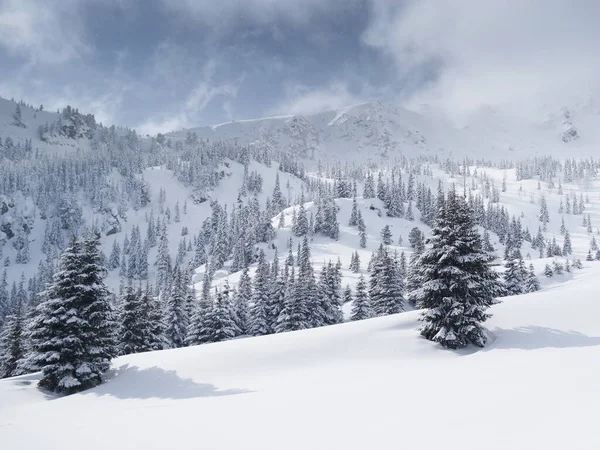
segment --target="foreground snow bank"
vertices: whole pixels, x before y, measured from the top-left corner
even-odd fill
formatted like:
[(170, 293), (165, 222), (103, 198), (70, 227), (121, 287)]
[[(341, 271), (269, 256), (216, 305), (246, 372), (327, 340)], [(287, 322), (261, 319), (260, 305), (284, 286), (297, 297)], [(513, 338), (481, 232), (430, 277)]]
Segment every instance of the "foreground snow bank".
[(83, 393), (64, 398), (50, 397), (35, 389), (36, 374), (0, 381), (0, 441), (6, 449), (198, 449), (335, 449), (435, 448), (456, 449), (600, 449), (595, 420), (600, 399), (600, 307), (596, 294), (600, 265), (581, 270), (573, 279), (542, 292), (507, 299), (492, 309), (494, 316), (488, 325), (492, 340), (486, 349), (451, 352), (420, 338), (416, 330), (418, 311), (331, 327), (118, 358), (106, 384)]

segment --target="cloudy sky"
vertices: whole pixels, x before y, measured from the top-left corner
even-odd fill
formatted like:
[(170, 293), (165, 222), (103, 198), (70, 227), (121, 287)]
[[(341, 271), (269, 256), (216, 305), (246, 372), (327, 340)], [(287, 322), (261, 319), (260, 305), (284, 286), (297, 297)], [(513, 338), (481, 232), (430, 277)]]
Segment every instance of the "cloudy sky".
[(102, 123), (130, 126), (151, 133), (226, 121), (288, 113), (308, 113), (363, 101), (381, 100), (411, 107), (428, 104), (456, 115), (486, 105), (518, 105), (519, 110), (532, 109), (545, 104), (557, 104), (596, 93), (600, 72), (600, 59), (598, 55), (600, 4), (597, 0), (515, 0), (493, 1), (469, 0), (0, 0), (0, 96), (19, 99), (53, 109), (69, 104), (94, 113)]

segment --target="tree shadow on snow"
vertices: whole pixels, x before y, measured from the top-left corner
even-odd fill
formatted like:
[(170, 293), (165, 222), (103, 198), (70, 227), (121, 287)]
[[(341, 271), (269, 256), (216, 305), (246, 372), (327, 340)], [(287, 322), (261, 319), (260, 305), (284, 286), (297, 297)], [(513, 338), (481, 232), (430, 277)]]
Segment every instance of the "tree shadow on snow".
[(600, 346), (600, 337), (588, 336), (582, 333), (574, 331), (569, 331), (537, 326), (529, 326), (510, 329), (497, 328), (492, 332), (488, 332), (489, 338), (489, 342), (482, 350), (487, 351), (498, 349), (518, 349), (531, 350), (547, 348), (568, 348)]
[(82, 392), (85, 394), (101, 396), (107, 395), (121, 399), (149, 399), (153, 398), (166, 399), (185, 399), (236, 395), (254, 392), (249, 390), (237, 389), (219, 390), (216, 386), (206, 383), (198, 383), (191, 379), (181, 377), (173, 370), (165, 370), (158, 367), (143, 369), (126, 365), (109, 375), (109, 379), (103, 384), (94, 389)]

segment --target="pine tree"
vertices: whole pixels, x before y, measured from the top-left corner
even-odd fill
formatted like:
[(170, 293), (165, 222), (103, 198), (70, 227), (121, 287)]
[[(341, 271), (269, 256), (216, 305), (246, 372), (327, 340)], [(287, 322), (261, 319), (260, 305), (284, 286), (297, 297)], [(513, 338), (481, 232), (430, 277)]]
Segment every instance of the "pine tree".
[(373, 316), (373, 314), (369, 300), (366, 284), (364, 277), (361, 275), (357, 284), (356, 288), (356, 292), (351, 312), (351, 320), (354, 321), (367, 319)]
[(146, 344), (147, 334), (147, 320), (142, 302), (142, 295), (141, 290), (137, 291), (133, 289), (131, 279), (129, 279), (122, 298), (120, 308), (119, 349), (120, 354), (128, 354), (137, 353), (149, 350)]
[(280, 272), (279, 267), (278, 254), (276, 249), (270, 270), (269, 295), (267, 305), (267, 320), (269, 327), (269, 333), (275, 333), (279, 316), (284, 307), (286, 287), (286, 280), (284, 272)]
[(564, 267), (563, 266), (558, 260), (554, 260), (553, 263), (553, 269), (554, 273), (558, 275), (562, 275), (564, 271)]
[(564, 237), (563, 249), (562, 251), (564, 256), (572, 254), (572, 246), (570, 236), (570, 234), (568, 230), (566, 230)]
[(383, 229), (381, 230), (380, 234), (382, 241), (383, 245), (390, 245), (393, 243), (392, 238), (392, 234), (389, 225), (385, 225)]
[(267, 310), (269, 299), (269, 269), (268, 264), (265, 260), (265, 254), (261, 249), (258, 259), (258, 265), (253, 282), (253, 287), (252, 304), (250, 308), (249, 329), (249, 333), (254, 336), (257, 336), (269, 334), (271, 327), (268, 321), (269, 319)]
[(174, 212), (175, 210), (174, 221), (177, 223), (179, 223), (181, 219), (180, 212), (179, 201), (177, 201), (175, 207)]
[(24, 128), (26, 127), (24, 123), (22, 121), (22, 114), (21, 109), (19, 104), (17, 103), (15, 110), (13, 114), (13, 122), (12, 124), (19, 127)]
[(363, 194), (363, 198), (368, 199), (374, 198), (375, 196), (375, 192), (374, 181), (372, 173), (368, 172), (364, 186)]
[(349, 268), (353, 273), (359, 273), (360, 271), (360, 258), (357, 250), (352, 254), (351, 261)]
[(277, 332), (293, 331), (323, 325), (323, 318), (325, 314), (317, 300), (316, 284), (313, 270), (310, 258), (310, 249), (306, 235), (303, 240), (298, 265), (299, 266), (297, 280), (296, 278), (293, 266), (286, 287), (285, 301), (283, 309), (280, 313), (276, 327)]
[(295, 278), (295, 274), (294, 267), (292, 267), (290, 273), (286, 287), (285, 301), (283, 310), (281, 312), (276, 327), (276, 332), (278, 333), (299, 330), (309, 328), (310, 324), (308, 320), (308, 313), (307, 305), (302, 296), (303, 292), (299, 283)]
[(147, 326), (146, 331), (147, 333), (145, 345), (147, 346), (147, 350), (160, 350), (168, 348), (168, 342), (164, 334), (165, 328), (163, 313), (162, 309), (157, 297), (152, 294), (152, 287), (147, 284), (141, 296), (142, 312), (143, 315), (147, 321)]
[(539, 291), (540, 289), (540, 283), (538, 278), (535, 273), (535, 270), (533, 264), (530, 264), (526, 279), (525, 280), (525, 292), (529, 293)]
[(359, 240), (359, 244), (360, 248), (366, 248), (367, 237), (366, 232), (366, 227), (360, 211), (358, 213), (358, 218)]
[(292, 231), (295, 236), (299, 237), (303, 236), (307, 234), (309, 230), (307, 215), (304, 205), (304, 198), (302, 195), (301, 203), (299, 207), (298, 211), (293, 222)]
[(506, 261), (505, 267), (506, 269), (504, 273), (504, 283), (509, 295), (518, 295), (524, 293), (524, 283), (523, 274), (520, 267), (519, 260), (515, 259), (510, 259)]
[(421, 334), (428, 339), (437, 342), (448, 348), (462, 348), (470, 343), (480, 346), (485, 345), (486, 337), (482, 324), (490, 316), (486, 310), (497, 301), (493, 299), (498, 291), (498, 275), (489, 267), (493, 257), (483, 250), (481, 237), (475, 227), (473, 215), (465, 200), (457, 196), (454, 191), (450, 191), (436, 219), (427, 247), (420, 255), (416, 266), (420, 287), (410, 294), (414, 303), (426, 309), (421, 319), (424, 323), (421, 329)]
[(185, 279), (180, 269), (178, 267), (174, 272), (173, 288), (166, 302), (166, 308), (165, 323), (166, 321), (165, 335), (171, 349), (172, 348), (178, 348), (185, 345), (186, 338), (189, 322), (188, 312), (186, 306), (186, 290)]
[(353, 299), (353, 295), (352, 290), (349, 284), (347, 284), (343, 292), (343, 298), (342, 303), (345, 304), (350, 303)]
[(358, 226), (358, 207), (356, 197), (353, 198), (353, 199), (351, 215), (349, 221), (349, 226)]
[(551, 266), (547, 263), (546, 263), (544, 271), (544, 275), (549, 278), (553, 276), (554, 274), (554, 273)]
[(252, 299), (252, 281), (249, 275), (249, 269), (245, 268), (243, 271), (238, 284), (238, 288), (233, 298), (233, 308), (234, 310), (236, 323), (242, 334), (248, 333), (249, 309), (249, 305)]
[(205, 328), (204, 333), (207, 337), (207, 342), (219, 342), (236, 337), (242, 333), (238, 327), (234, 319), (234, 314), (230, 300), (230, 291), (229, 286), (226, 282), (221, 290), (216, 290), (215, 301), (213, 307), (207, 312), (204, 324)]
[(37, 314), (31, 328), (31, 342), (32, 354), (28, 357), (27, 366), (38, 368), (43, 372), (39, 386), (58, 393), (69, 394), (96, 386), (102, 382), (102, 374), (108, 370), (111, 358), (116, 355), (115, 336), (115, 324), (109, 301), (109, 293), (103, 281), (104, 271), (100, 265), (99, 236), (95, 235), (86, 239), (83, 244), (73, 238), (70, 245), (61, 255), (60, 269), (55, 275), (52, 283), (44, 294), (45, 300), (37, 307)]
[(166, 232), (166, 227), (163, 226), (161, 233), (155, 264), (156, 268), (156, 284), (160, 293), (167, 293), (170, 284), (171, 268), (171, 260), (169, 252), (169, 247), (168, 238)]
[(417, 227), (415, 227), (410, 230), (408, 238), (409, 246), (417, 252), (421, 252), (424, 248), (424, 235), (422, 231)]
[(4, 327), (0, 329), (0, 378), (10, 377), (22, 374), (24, 372), (19, 369), (19, 363), (25, 355), (25, 328), (24, 305), (18, 300), (13, 306), (5, 322)]
[(404, 311), (404, 299), (403, 295), (404, 283), (400, 278), (397, 263), (391, 256), (388, 250), (381, 245), (379, 249), (370, 274), (369, 293), (370, 302), (374, 315), (379, 316), (398, 313)]
[(112, 248), (108, 263), (108, 268), (112, 270), (120, 267), (121, 251), (120, 247), (118, 243), (115, 238)]
[(341, 288), (336, 269), (330, 260), (328, 264), (323, 266), (320, 277), (317, 289), (319, 293), (319, 306), (318, 311), (322, 314), (321, 321), (323, 325), (331, 325), (343, 322), (343, 317), (341, 309), (342, 301), (341, 294)]
[(546, 200), (544, 196), (541, 197), (540, 210), (540, 214), (539, 218), (540, 222), (542, 222), (543, 226), (543, 230), (546, 231), (547, 227), (547, 225), (550, 221)]

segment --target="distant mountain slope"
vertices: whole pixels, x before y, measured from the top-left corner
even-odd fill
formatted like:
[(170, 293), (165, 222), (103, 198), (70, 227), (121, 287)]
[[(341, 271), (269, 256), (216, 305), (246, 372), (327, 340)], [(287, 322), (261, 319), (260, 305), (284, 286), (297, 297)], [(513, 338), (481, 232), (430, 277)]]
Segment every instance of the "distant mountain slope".
[(592, 155), (600, 141), (600, 117), (597, 110), (589, 106), (540, 114), (539, 120), (533, 121), (511, 116), (492, 108), (483, 108), (469, 116), (463, 126), (458, 127), (435, 113), (418, 113), (384, 104), (379, 102), (356, 105), (311, 115), (292, 115), (233, 122), (178, 131), (168, 135), (175, 139), (184, 139), (187, 133), (196, 133), (200, 138), (229, 140), (260, 147), (275, 148), (303, 158), (329, 160), (333, 159), (350, 160), (376, 160), (396, 157), (402, 154), (409, 157), (424, 154), (459, 157), (467, 156), (494, 159), (512, 159), (541, 154), (568, 155), (575, 150), (580, 155)]

